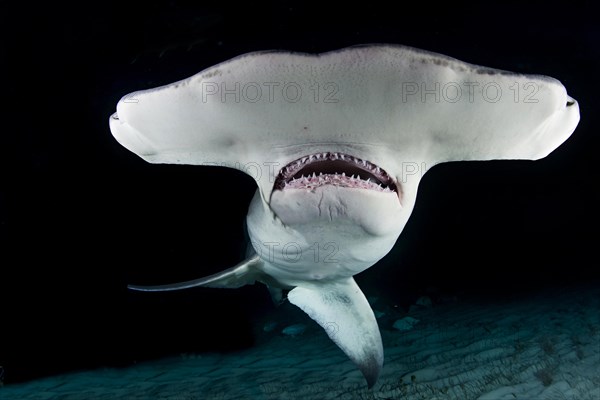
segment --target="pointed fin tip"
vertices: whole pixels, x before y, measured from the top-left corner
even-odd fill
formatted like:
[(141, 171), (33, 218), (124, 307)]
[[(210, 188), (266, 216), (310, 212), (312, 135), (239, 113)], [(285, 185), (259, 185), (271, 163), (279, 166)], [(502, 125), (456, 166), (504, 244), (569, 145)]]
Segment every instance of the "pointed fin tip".
[(172, 287), (172, 285), (151, 286), (131, 285), (127, 285), (128, 290), (139, 291), (151, 292), (158, 291), (169, 291), (181, 289), (176, 287)]
[(131, 284), (127, 286), (130, 290), (150, 292), (182, 290), (196, 287), (227, 288), (238, 288), (245, 285), (252, 284), (257, 280), (261, 280), (264, 274), (258, 267), (261, 261), (258, 255), (255, 254), (233, 267), (212, 275), (201, 278), (188, 281), (170, 284), (153, 286), (133, 285)]
[(366, 380), (368, 387), (372, 388), (376, 383), (383, 366), (383, 348), (380, 334), (376, 320), (368, 302), (352, 278), (346, 280), (331, 282), (323, 282), (316, 285), (298, 286), (288, 293), (288, 299), (291, 303), (299, 307), (321, 326), (332, 340), (355, 364)]
[(372, 389), (376, 383), (380, 374), (382, 367), (382, 363), (378, 362), (376, 358), (372, 357), (364, 361), (366, 362), (356, 363), (357, 364), (367, 383), (368, 389)]

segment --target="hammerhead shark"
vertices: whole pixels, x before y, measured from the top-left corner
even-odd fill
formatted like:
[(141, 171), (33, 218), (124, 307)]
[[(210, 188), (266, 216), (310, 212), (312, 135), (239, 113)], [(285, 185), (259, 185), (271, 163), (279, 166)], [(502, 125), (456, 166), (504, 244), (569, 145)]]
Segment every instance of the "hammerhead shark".
[(397, 45), (363, 45), (317, 55), (276, 51), (245, 54), (212, 67), (186, 79), (165, 86), (131, 93), (119, 100), (116, 113), (109, 118), (111, 132), (119, 143), (148, 162), (219, 166), (240, 169), (255, 178), (258, 187), (247, 213), (247, 227), (252, 250), (246, 259), (226, 271), (188, 282), (149, 287), (130, 285), (130, 289), (152, 291), (184, 289), (194, 287), (235, 288), (258, 281), (267, 285), (275, 299), (282, 299), (283, 294), (325, 329), (328, 335), (359, 368), (371, 388), (376, 382), (383, 365), (383, 347), (376, 317), (353, 277), (373, 265), (391, 250), (412, 213), (422, 173), (436, 164), (451, 161), (514, 159), (540, 160), (570, 137), (579, 122), (579, 106), (557, 79), (538, 75), (524, 75), (473, 65), (439, 54)]

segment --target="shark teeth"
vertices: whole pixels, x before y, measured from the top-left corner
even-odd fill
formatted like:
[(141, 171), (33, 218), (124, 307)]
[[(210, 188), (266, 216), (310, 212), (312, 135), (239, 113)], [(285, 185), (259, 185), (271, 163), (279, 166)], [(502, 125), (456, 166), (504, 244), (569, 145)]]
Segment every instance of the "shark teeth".
[(321, 174), (317, 176), (313, 172), (313, 175), (306, 176), (302, 175), (299, 179), (292, 178), (289, 182), (284, 182), (283, 188), (290, 189), (301, 189), (312, 190), (320, 186), (327, 185), (358, 188), (374, 190), (384, 192), (395, 192), (387, 186), (373, 182), (370, 179), (364, 180), (357, 176), (346, 176), (344, 173), (340, 174)]
[[(337, 152), (321, 152), (304, 156), (291, 162), (279, 171), (275, 181), (274, 189), (280, 189), (292, 187), (304, 187), (308, 189), (327, 184), (349, 187), (355, 187), (388, 192), (398, 192), (396, 183), (383, 169), (367, 160), (350, 155)], [(347, 174), (343, 170), (352, 171)], [(305, 167), (307, 171), (301, 172)]]

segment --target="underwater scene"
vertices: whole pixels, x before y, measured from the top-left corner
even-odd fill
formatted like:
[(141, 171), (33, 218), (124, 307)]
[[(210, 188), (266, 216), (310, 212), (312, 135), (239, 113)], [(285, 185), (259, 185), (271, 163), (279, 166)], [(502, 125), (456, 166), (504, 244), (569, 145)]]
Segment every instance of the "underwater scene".
[(175, 400), (218, 399), (481, 399), (600, 399), (600, 270), (597, 259), (599, 213), (595, 79), (599, 64), (600, 33), (590, 5), (514, 4), (371, 4), (360, 6), (279, 2), (235, 4), (205, 4), (173, 1), (155, 3), (49, 4), (34, 8), (12, 3), (3, 7), (5, 33), (0, 57), (8, 70), (5, 95), (10, 102), (1, 141), (3, 152), (0, 176), (0, 400), (154, 399)]

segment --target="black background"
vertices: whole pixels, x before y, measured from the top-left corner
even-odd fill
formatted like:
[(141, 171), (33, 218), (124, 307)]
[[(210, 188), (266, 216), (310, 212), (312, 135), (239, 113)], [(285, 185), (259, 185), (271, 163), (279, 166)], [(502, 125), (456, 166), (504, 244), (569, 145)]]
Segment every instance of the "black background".
[(200, 277), (232, 266), (244, 256), (244, 216), (256, 186), (251, 178), (235, 170), (148, 164), (119, 145), (109, 133), (108, 119), (123, 94), (184, 79), (210, 66), (246, 52), (272, 49), (321, 52), (364, 43), (397, 43), (441, 53), (472, 63), (518, 72), (549, 75), (560, 80), (580, 103), (581, 121), (573, 136), (548, 158), (535, 162), (452, 163), (434, 167), (422, 180), (415, 210), (394, 250), (377, 265), (356, 278), (367, 294), (378, 294), (389, 303), (405, 307), (419, 295), (429, 293), (475, 296), (483, 301), (506, 298), (537, 289), (598, 280), (598, 199), (597, 78), (600, 35), (590, 3), (466, 3), (394, 2), (392, 6), (373, 3), (331, 5), (283, 2), (214, 5), (204, 2), (49, 4), (2, 5), (3, 114), (0, 141), (0, 366), (4, 366), (6, 383), (74, 369), (130, 365), (135, 361), (184, 352), (239, 349), (256, 342), (252, 323), (273, 310), (267, 291), (260, 285), (234, 290), (201, 289), (167, 294), (129, 293), (126, 283), (163, 283)]

